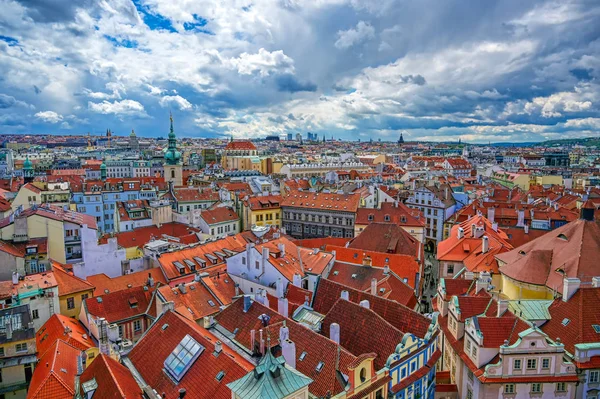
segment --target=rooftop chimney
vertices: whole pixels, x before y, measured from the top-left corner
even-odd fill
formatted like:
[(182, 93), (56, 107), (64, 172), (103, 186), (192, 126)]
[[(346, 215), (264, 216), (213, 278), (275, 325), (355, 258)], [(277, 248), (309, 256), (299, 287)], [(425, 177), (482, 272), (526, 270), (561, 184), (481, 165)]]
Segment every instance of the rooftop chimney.
[(524, 233), (527, 234), (529, 233), (529, 227), (528, 225), (524, 225), (523, 227), (524, 229)]
[(196, 272), (194, 276), (194, 281), (196, 282), (200, 282), (201, 278), (200, 273), (198, 272)]
[(301, 277), (298, 273), (294, 273), (293, 280), (293, 285), (297, 287), (301, 287), (302, 278)]
[(282, 326), (280, 327), (279, 334), (279, 339), (280, 343), (282, 343), (286, 340), (289, 339), (289, 329), (286, 324), (286, 322), (284, 319)]
[(383, 270), (384, 275), (388, 275), (390, 272), (389, 262), (387, 258), (386, 259), (384, 265), (384, 272)]
[(186, 287), (184, 283), (180, 283), (178, 287), (180, 292), (182, 293), (180, 294), (186, 294)]
[(458, 228), (458, 233), (457, 235), (458, 239), (462, 239), (464, 236), (464, 229), (461, 227)]
[(250, 338), (250, 349), (252, 353), (255, 353), (256, 339), (256, 330), (252, 329), (250, 332), (251, 337)]
[(371, 280), (371, 287), (370, 285), (371, 291), (371, 295), (377, 296), (377, 279), (375, 278), (372, 279)]
[(13, 272), (12, 275), (12, 284), (14, 285), (18, 285), (19, 281), (19, 276), (18, 272)]
[(487, 209), (487, 219), (492, 223), (494, 223), (495, 215), (495, 208), (496, 207), (492, 206)]
[(179, 388), (179, 394), (178, 398), (180, 399), (184, 399), (186, 395), (186, 393), (187, 393), (185, 388), (181, 388), (180, 390)]
[(503, 299), (497, 301), (497, 317), (500, 317), (507, 311), (509, 303), (507, 300), (501, 300)]
[(498, 232), (498, 224), (497, 222), (493, 222), (492, 225), (492, 229), (496, 232)]
[(330, 339), (335, 342), (339, 345), (340, 341), (340, 325), (337, 323), (331, 323), (330, 328)]
[(148, 273), (147, 285), (151, 287), (155, 286), (154, 285), (154, 280), (151, 273)]
[(288, 299), (286, 298), (279, 298), (278, 301), (278, 311), (282, 316), (287, 318), (288, 316)]
[(277, 298), (283, 298), (284, 296), (284, 291), (282, 279), (281, 280), (280, 276), (276, 282), (276, 290)]
[(517, 223), (517, 227), (523, 227), (525, 224), (525, 212), (523, 209), (519, 209), (517, 212), (518, 219)]
[(592, 284), (593, 288), (597, 288), (600, 287), (600, 277), (596, 277), (598, 276), (592, 278)]
[(364, 308), (368, 309), (370, 308), (370, 304), (368, 300), (364, 300), (360, 301), (359, 305)]
[(483, 236), (482, 239), (482, 253), (487, 253), (489, 250), (489, 239), (487, 236)]
[(281, 253), (281, 257), (285, 256), (285, 244), (283, 243), (278, 243), (277, 246), (278, 248)]
[(341, 292), (341, 299), (348, 300), (349, 300), (349, 292), (345, 290), (344, 290), (342, 291)]
[(222, 350), (222, 342), (218, 340), (219, 341), (216, 341), (214, 348), (215, 353), (220, 353)]
[(296, 350), (295, 343), (288, 338), (284, 342), (280, 342), (282, 350), (282, 355), (289, 366), (296, 369)]
[(575, 277), (571, 278), (565, 276), (563, 282), (563, 293), (562, 300), (566, 302), (575, 294), (580, 287), (581, 283), (580, 279)]

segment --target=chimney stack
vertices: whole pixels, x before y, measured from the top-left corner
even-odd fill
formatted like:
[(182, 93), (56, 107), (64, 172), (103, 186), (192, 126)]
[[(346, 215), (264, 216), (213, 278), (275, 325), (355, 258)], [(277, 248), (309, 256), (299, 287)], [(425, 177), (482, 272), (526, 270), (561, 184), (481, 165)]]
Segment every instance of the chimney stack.
[(279, 334), (279, 339), (280, 343), (282, 343), (288, 339), (289, 339), (289, 329), (286, 324), (286, 322), (284, 319), (282, 326), (280, 327)]
[(482, 239), (482, 253), (487, 253), (489, 250), (489, 239), (487, 236), (483, 236)]
[(499, 223), (495, 222), (493, 223), (492, 224), (492, 229), (496, 232), (498, 232), (498, 224)]
[(496, 207), (492, 206), (487, 209), (487, 219), (492, 223), (494, 223), (495, 219), (495, 208)]
[(377, 294), (377, 280), (378, 279), (375, 278), (371, 279), (371, 285), (370, 287), (371, 291), (371, 295), (376, 296)]
[(285, 256), (285, 244), (283, 243), (278, 243), (277, 246), (278, 248), (281, 253), (281, 257)]
[(252, 329), (250, 332), (250, 349), (253, 354), (255, 350), (256, 340), (256, 330)]
[(360, 301), (359, 305), (364, 308), (368, 309), (370, 308), (370, 304), (368, 300), (364, 300)]
[(529, 233), (529, 227), (528, 225), (524, 225), (524, 233), (527, 234)]
[(284, 291), (282, 279), (281, 280), (280, 276), (276, 282), (276, 290), (277, 298), (283, 298), (284, 296)]
[(342, 291), (341, 292), (341, 299), (348, 300), (349, 300), (349, 292), (345, 290), (344, 290)]
[(220, 340), (216, 341), (214, 348), (215, 352), (216, 353), (220, 353), (222, 350), (222, 342)]
[(196, 272), (194, 276), (194, 281), (196, 282), (200, 282), (201, 278), (200, 273), (198, 272)]
[(592, 278), (592, 287), (595, 288), (596, 288), (600, 287), (600, 277), (596, 277), (598, 276)]
[(295, 343), (288, 338), (284, 341), (280, 343), (282, 350), (282, 355), (289, 366), (296, 369), (296, 350)]
[(509, 303), (507, 300), (501, 300), (503, 299), (497, 301), (497, 317), (500, 317), (507, 311)]
[(179, 394), (178, 398), (180, 399), (184, 399), (186, 395), (186, 393), (187, 393), (185, 388), (182, 388), (178, 390)]
[(335, 342), (339, 345), (340, 341), (340, 325), (337, 323), (332, 323), (330, 326), (330, 339)]
[(12, 284), (14, 285), (18, 285), (19, 281), (19, 276), (18, 272), (13, 272), (12, 275)]
[(462, 239), (464, 236), (464, 229), (462, 227), (458, 227), (458, 228), (457, 232), (458, 230), (457, 237), (458, 239)]
[(300, 275), (297, 273), (295, 273), (293, 277), (293, 285), (297, 287), (301, 287), (301, 283), (302, 279)]
[(180, 283), (178, 287), (179, 287), (179, 292), (180, 290), (181, 294), (186, 294), (186, 287), (184, 283)]
[(287, 318), (288, 316), (288, 299), (286, 298), (279, 298), (278, 301), (278, 311), (283, 317)]
[(571, 278), (565, 276), (563, 282), (563, 294), (562, 299), (565, 303), (566, 302), (575, 294), (580, 287), (581, 283), (580, 279), (575, 277)]
[(151, 273), (148, 273), (147, 285), (150, 287), (154, 287), (154, 280)]

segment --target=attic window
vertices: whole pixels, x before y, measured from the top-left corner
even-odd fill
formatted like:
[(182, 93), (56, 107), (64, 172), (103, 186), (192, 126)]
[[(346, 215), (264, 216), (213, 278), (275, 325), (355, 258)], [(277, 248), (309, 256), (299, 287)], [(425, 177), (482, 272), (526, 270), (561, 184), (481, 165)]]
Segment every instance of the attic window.
[(386, 221), (390, 221), (390, 216), (386, 214), (384, 217), (385, 222)]
[(335, 276), (337, 276), (339, 273), (339, 271), (334, 271), (333, 274)]
[(562, 233), (557, 236), (557, 237), (563, 240), (568, 241), (568, 239), (566, 235)]
[(224, 371), (221, 371), (217, 374), (216, 379), (217, 381), (221, 381), (224, 377), (225, 375)]
[(138, 306), (138, 302), (136, 298), (132, 297), (131, 299), (130, 297), (128, 301), (131, 308), (136, 308)]
[(369, 214), (368, 216), (368, 220), (371, 221), (374, 219), (374, 215), (373, 214)]
[(525, 251), (521, 250), (519, 252), (520, 255), (524, 255), (527, 253)]
[(205, 348), (189, 335), (186, 335), (171, 353), (164, 362), (164, 366), (167, 372), (178, 382), (179, 382), (195, 361), (205, 349)]
[(212, 307), (216, 306), (215, 305), (215, 304), (212, 300), (208, 300), (208, 304)]
[(562, 320), (562, 324), (563, 326), (567, 326), (570, 322), (570, 319), (566, 318)]
[(325, 364), (323, 364), (325, 363), (321, 361), (317, 364), (316, 369), (316, 371), (319, 372), (321, 372)]
[(358, 255), (357, 253), (354, 253), (354, 257), (355, 259), (359, 256)]
[(356, 279), (357, 278), (357, 274), (352, 274), (351, 278)]
[(303, 351), (299, 357), (299, 360), (302, 361), (306, 358), (307, 352)]

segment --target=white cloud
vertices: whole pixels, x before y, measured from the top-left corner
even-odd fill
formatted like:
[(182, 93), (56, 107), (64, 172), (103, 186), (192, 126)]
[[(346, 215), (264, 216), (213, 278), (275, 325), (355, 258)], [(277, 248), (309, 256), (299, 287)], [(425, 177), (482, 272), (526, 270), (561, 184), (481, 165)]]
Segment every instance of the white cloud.
[(144, 106), (140, 103), (136, 101), (127, 99), (126, 100), (110, 102), (106, 100), (100, 103), (88, 102), (88, 109), (94, 112), (102, 114), (114, 114), (120, 116), (147, 116)]
[(159, 104), (164, 108), (169, 107), (173, 107), (177, 108), (181, 110), (192, 110), (192, 104), (186, 99), (178, 95), (173, 96), (164, 96), (159, 100)]
[(281, 50), (270, 52), (261, 47), (258, 52), (259, 53), (251, 54), (244, 52), (239, 57), (230, 59), (229, 62), (232, 67), (241, 75), (251, 75), (257, 73), (261, 76), (264, 77), (274, 73), (282, 74), (287, 73), (294, 73), (294, 61)]
[(373, 38), (375, 34), (375, 30), (370, 24), (363, 21), (359, 21), (356, 26), (357, 27), (344, 31), (337, 31), (338, 38), (335, 43), (335, 47), (339, 49), (346, 49), (360, 43)]
[(43, 122), (55, 124), (62, 121), (63, 120), (63, 116), (53, 111), (42, 111), (44, 112), (39, 112), (34, 115), (36, 118), (42, 120)]

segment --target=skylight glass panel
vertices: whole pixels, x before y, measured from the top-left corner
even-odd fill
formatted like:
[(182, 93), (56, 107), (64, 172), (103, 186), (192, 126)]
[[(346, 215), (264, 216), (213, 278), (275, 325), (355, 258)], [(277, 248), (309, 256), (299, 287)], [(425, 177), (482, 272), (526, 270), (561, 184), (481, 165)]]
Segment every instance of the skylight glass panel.
[(175, 380), (179, 382), (193, 363), (205, 349), (205, 348), (189, 335), (186, 335), (182, 340), (166, 359), (164, 363), (164, 367)]

